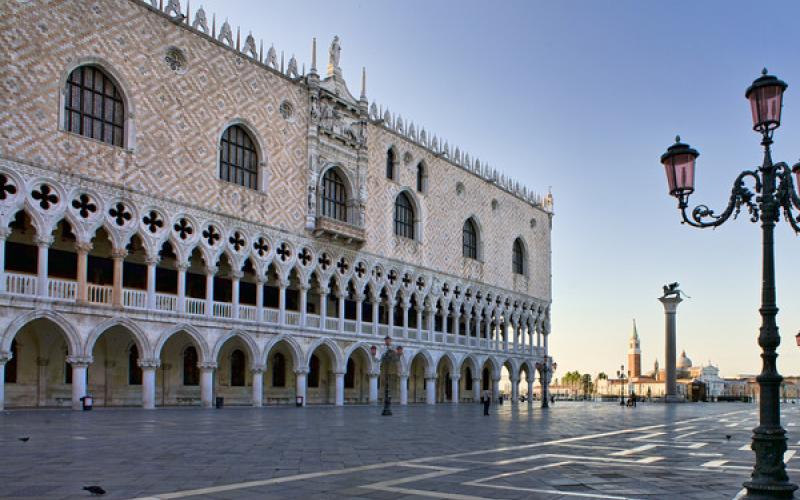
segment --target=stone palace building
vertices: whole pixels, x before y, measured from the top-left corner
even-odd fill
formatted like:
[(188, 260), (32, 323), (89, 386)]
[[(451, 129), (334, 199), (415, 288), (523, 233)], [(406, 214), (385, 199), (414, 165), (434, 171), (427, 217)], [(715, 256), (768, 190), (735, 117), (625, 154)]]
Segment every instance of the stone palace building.
[[(511, 374), (516, 400), (520, 379), (533, 385), (537, 363), (549, 363), (552, 196), (541, 197), (443, 139), (367, 100), (365, 74), (361, 74), (360, 98), (352, 96), (340, 70), (341, 41), (334, 37), (318, 71), (315, 41), (308, 71), (297, 63), (215, 17), (175, 0), (6, 0), (1, 3), (0, 124), (0, 407), (79, 406), (82, 395), (93, 394), (95, 405), (211, 405), (216, 396), (230, 404), (329, 403), (377, 403), (387, 382), (395, 403), (473, 402), (485, 390), (497, 391), (502, 367)], [(404, 350), (394, 361), (381, 363), (386, 335)]]

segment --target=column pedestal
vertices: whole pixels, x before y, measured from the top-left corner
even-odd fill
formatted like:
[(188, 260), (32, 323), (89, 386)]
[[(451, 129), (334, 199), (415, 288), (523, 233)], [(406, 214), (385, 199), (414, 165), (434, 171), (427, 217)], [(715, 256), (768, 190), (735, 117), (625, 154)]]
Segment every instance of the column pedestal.
[(664, 401), (669, 403), (682, 401), (677, 394), (676, 371), (676, 314), (678, 305), (682, 300), (680, 296), (674, 297), (662, 297), (658, 300), (663, 304), (665, 313), (665, 369), (666, 373), (665, 394)]
[(82, 410), (82, 403), (80, 398), (86, 395), (87, 391), (87, 371), (88, 367), (91, 362), (91, 358), (85, 358), (72, 356), (68, 356), (66, 360), (71, 366), (72, 370), (72, 410)]
[(426, 377), (425, 380), (426, 400), (426, 404), (431, 405), (436, 404), (436, 398), (435, 387), (436, 377)]
[(296, 371), (296, 396), (301, 396), (303, 401), (302, 407), (307, 405), (307, 390), (307, 378), (306, 380), (307, 371)]
[(160, 363), (160, 359), (150, 360), (139, 359), (138, 364), (142, 371), (142, 405), (144, 409), (155, 409), (156, 391), (156, 371)]
[(408, 405), (408, 375), (400, 375), (400, 405)]

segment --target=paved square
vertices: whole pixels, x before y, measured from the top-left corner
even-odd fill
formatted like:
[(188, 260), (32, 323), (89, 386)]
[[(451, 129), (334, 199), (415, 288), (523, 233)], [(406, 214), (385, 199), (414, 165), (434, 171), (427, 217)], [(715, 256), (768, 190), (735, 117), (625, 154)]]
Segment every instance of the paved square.
[[(757, 406), (745, 404), (643, 404), (633, 410), (609, 403), (558, 403), (548, 411), (526, 405), (493, 407), (492, 415), (486, 418), (478, 405), (396, 406), (393, 417), (381, 417), (379, 407), (229, 408), (222, 410), (180, 409), (121, 409), (74, 412), (57, 410), (7, 411), (0, 414), (0, 440), (7, 460), (0, 472), (0, 498), (80, 498), (90, 496), (80, 488), (95, 483), (109, 491), (105, 498), (477, 498), (733, 498), (751, 470), (753, 455), (749, 448), (750, 431), (756, 424)], [(793, 467), (798, 444), (797, 427), (800, 407), (784, 404), (784, 423), (789, 433), (789, 451), (786, 456), (791, 479), (800, 480), (800, 468)]]

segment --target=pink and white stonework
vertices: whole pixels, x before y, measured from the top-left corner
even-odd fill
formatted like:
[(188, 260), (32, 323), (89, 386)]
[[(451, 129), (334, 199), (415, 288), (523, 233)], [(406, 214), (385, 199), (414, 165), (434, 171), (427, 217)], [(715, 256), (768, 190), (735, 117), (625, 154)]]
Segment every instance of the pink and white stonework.
[[(366, 403), (381, 400), (386, 373), (395, 403), (475, 401), (484, 389), (496, 391), (503, 365), (515, 380), (534, 384), (534, 365), (547, 360), (547, 339), (550, 329), (552, 196), (541, 197), (439, 137), (368, 100), (363, 74), (359, 98), (351, 95), (340, 70), (341, 44), (337, 37), (317, 64), (316, 44), (307, 70), (221, 19), (176, 1), (102, 0), (8, 0), (0, 3), (0, 89), (0, 369), (0, 407), (79, 406), (81, 396), (92, 394), (95, 405), (211, 405), (214, 397), (225, 397), (225, 404), (294, 404), (299, 395), (305, 403)], [(252, 186), (224, 180), (221, 165), (234, 149), (226, 149), (229, 130), (242, 131), (251, 147)], [(404, 348), (399, 362), (385, 367), (379, 362), (387, 335)], [(397, 235), (398, 197), (408, 201), (408, 237)], [(330, 179), (338, 181), (340, 211), (332, 212)], [(119, 96), (117, 101), (88, 96), (93, 92)], [(475, 249), (467, 250), (467, 223)], [(119, 129), (106, 137), (112, 121)]]

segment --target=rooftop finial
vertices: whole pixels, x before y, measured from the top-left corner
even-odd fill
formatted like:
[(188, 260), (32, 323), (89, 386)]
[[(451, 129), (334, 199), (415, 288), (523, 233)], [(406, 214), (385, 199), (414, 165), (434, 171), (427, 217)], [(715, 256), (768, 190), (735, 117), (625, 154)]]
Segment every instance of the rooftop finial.
[(675, 138), (675, 142), (678, 143), (679, 143), (681, 139), (679, 135), (676, 135)]
[(310, 72), (312, 74), (316, 74), (317, 70), (316, 65), (316, 37), (312, 38), (312, 58)]
[(362, 67), (362, 74), (361, 89), (361, 93), (360, 97), (361, 99), (366, 100), (366, 71), (365, 67)]
[(762, 75), (766, 76), (768, 73), (768, 71), (766, 67), (765, 66), (762, 70)]

